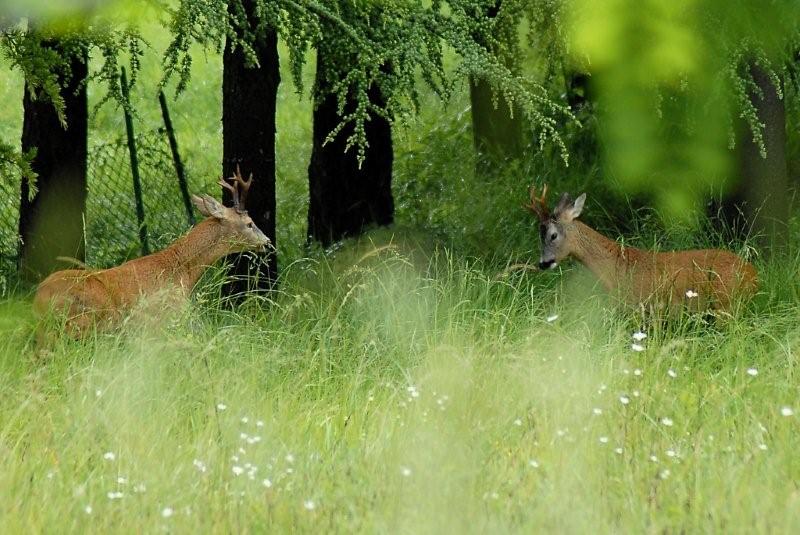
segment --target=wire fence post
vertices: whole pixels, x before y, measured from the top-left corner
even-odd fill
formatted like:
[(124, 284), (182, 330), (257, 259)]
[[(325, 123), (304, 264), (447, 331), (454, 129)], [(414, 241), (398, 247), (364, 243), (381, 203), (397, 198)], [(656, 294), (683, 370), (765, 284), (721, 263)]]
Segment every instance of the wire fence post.
[(159, 91), (159, 99), (164, 123), (172, 153), (173, 161), (188, 220), (190, 226), (195, 224), (195, 219), (189, 192), (184, 167), (178, 149), (178, 147), (165, 96), (163, 91)]
[(126, 72), (123, 66), (120, 76), (122, 94), (125, 102), (124, 111), (128, 148), (129, 150), (137, 217), (142, 254), (146, 255), (150, 253), (142, 192), (138, 163), (132, 117), (130, 111), (130, 105), (129, 90), (127, 82)]

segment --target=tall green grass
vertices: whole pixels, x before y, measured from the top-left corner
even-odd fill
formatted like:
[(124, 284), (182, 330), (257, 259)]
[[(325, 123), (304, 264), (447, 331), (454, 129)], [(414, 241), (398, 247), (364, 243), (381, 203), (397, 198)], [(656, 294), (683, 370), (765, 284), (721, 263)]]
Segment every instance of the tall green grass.
[(3, 304), (0, 349), (0, 514), (6, 532), (53, 531), (151, 531), (526, 532), (537, 530), (576, 532), (791, 532), (800, 520), (796, 482), (800, 476), (800, 421), (786, 409), (798, 410), (796, 306), (767, 312), (747, 311), (731, 322), (711, 327), (686, 317), (665, 325), (645, 324), (644, 352), (631, 350), (631, 334), (642, 326), (637, 315), (613, 308), (579, 270), (568, 271), (562, 279), (519, 271), (504, 276), (484, 261), (459, 259), (443, 248), (421, 249), (419, 238), (382, 233), (342, 248), (335, 258), (319, 255), (285, 266), (281, 289), (272, 301), (251, 300), (235, 313), (216, 304), (216, 276), (209, 276), (189, 309), (169, 316), (154, 316), (152, 307), (133, 314), (122, 330), (93, 336), (83, 343), (59, 340), (45, 360), (33, 360), (26, 302), (12, 301)]

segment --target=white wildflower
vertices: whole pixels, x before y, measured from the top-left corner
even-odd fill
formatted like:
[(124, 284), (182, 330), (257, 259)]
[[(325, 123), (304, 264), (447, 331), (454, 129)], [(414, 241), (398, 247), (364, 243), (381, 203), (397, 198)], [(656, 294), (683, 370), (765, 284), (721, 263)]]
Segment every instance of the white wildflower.
[(637, 343), (633, 343), (631, 346), (631, 349), (636, 352), (641, 352), (645, 350), (645, 347)]
[(264, 422), (262, 420), (258, 420), (256, 423), (257, 428), (258, 427), (262, 427), (264, 426)]
[(161, 512), (162, 517), (167, 518), (173, 516), (174, 512), (172, 508), (170, 507), (165, 507)]
[(104, 459), (110, 461), (114, 461), (116, 458), (116, 456), (114, 452), (108, 451), (110, 452), (106, 452), (103, 456)]
[(672, 378), (676, 378), (677, 376), (677, 372), (670, 368), (667, 372), (668, 376), (669, 376)]
[(518, 426), (522, 426), (522, 420), (518, 418), (513, 421), (513, 425)]
[(605, 436), (601, 436), (600, 438), (599, 436), (599, 441), (604, 444), (608, 443), (609, 439), (609, 438)]
[(661, 423), (665, 426), (669, 427), (673, 426), (673, 420), (667, 417), (663, 417), (661, 420)]
[(272, 487), (272, 483), (270, 479), (266, 478), (262, 480), (262, 485), (267, 488), (271, 488)]
[(633, 333), (632, 337), (635, 341), (639, 342), (647, 338), (647, 334), (641, 331), (636, 331), (638, 332)]
[(109, 500), (114, 500), (123, 498), (124, 494), (120, 491), (111, 491), (107, 493), (107, 496)]
[(203, 473), (207, 471), (207, 467), (204, 462), (198, 459), (194, 459), (193, 462), (193, 466)]
[(752, 367), (747, 369), (746, 373), (751, 376), (757, 376), (759, 372), (758, 371), (756, 368)]
[(242, 475), (240, 474), (244, 473), (244, 468), (240, 467), (242, 466), (234, 465), (232, 468), (232, 472), (237, 476)]
[(223, 403), (218, 403), (216, 407), (219, 411), (223, 411), (227, 409), (227, 405), (226, 405)]
[(791, 407), (785, 406), (781, 408), (781, 412), (782, 416), (788, 417), (794, 415), (794, 411)]
[(540, 463), (537, 461), (532, 459), (529, 461), (529, 465), (533, 468), (538, 468), (540, 467)]
[(85, 505), (84, 512), (87, 514), (92, 514), (93, 510), (92, 506), (91, 505), (87, 505), (86, 507)]
[(692, 289), (688, 289), (685, 294), (687, 298), (693, 298), (698, 297), (699, 294), (693, 290)]
[(412, 472), (410, 468), (406, 467), (401, 467), (401, 472), (402, 476), (407, 477), (411, 476), (411, 474)]
[(546, 320), (549, 323), (551, 323), (557, 320), (559, 316), (558, 314), (554, 314), (547, 317)]
[(758, 447), (760, 450), (765, 451), (769, 448), (768, 447), (766, 444), (760, 444)]
[(312, 500), (305, 500), (304, 503), (304, 508), (307, 510), (313, 510), (317, 507), (316, 506), (315, 502)]
[(623, 448), (619, 447), (616, 447), (614, 451), (616, 454), (621, 455), (623, 454)]
[(247, 424), (249, 422), (249, 418), (245, 416), (246, 417), (242, 417), (241, 420), (240, 420), (242, 424)]
[(633, 373), (635, 376), (641, 376), (642, 374), (642, 370), (637, 368), (637, 369), (634, 370)]
[(596, 415), (601, 415), (602, 413), (602, 409), (600, 408), (594, 408), (593, 410), (593, 414)]
[(630, 398), (624, 395), (623, 395), (619, 397), (620, 404), (627, 405), (630, 403)]
[(670, 470), (668, 469), (663, 469), (659, 474), (659, 478), (663, 480), (669, 478), (670, 474)]

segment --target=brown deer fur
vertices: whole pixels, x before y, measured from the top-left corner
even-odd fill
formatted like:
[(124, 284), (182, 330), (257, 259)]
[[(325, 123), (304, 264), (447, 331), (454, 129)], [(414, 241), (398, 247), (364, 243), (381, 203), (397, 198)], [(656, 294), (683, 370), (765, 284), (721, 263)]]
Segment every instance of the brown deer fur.
[(229, 254), (249, 250), (264, 250), (271, 242), (255, 225), (240, 205), (236, 194), (234, 208), (226, 208), (210, 197), (192, 197), (200, 212), (209, 217), (200, 223), (184, 236), (162, 251), (129, 261), (113, 268), (101, 270), (64, 270), (53, 273), (39, 285), (33, 303), (34, 312), (41, 316), (51, 312), (65, 316), (67, 333), (76, 338), (83, 337), (89, 328), (96, 325), (106, 327), (114, 324), (142, 298), (165, 292), (187, 298), (203, 272), (220, 258)]
[(640, 305), (666, 306), (673, 310), (682, 307), (692, 310), (712, 310), (729, 313), (736, 299), (747, 299), (753, 296), (758, 287), (756, 270), (752, 265), (733, 253), (717, 249), (659, 252), (624, 247), (594, 230), (576, 219), (582, 210), (585, 194), (574, 201), (565, 194), (551, 216), (547, 208), (543, 195), (537, 199), (531, 190), (531, 204), (527, 207), (539, 216), (542, 247), (541, 268), (553, 267), (563, 258), (572, 257), (586, 266), (610, 292), (627, 304)]

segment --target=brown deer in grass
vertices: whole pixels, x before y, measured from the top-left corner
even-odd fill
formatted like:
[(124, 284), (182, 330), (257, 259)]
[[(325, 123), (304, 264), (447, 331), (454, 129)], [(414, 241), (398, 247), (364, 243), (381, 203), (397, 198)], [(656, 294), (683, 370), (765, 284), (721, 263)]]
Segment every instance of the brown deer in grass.
[(748, 299), (757, 291), (757, 272), (752, 265), (729, 251), (714, 249), (660, 252), (624, 247), (594, 230), (577, 219), (582, 211), (586, 197), (585, 193), (573, 200), (567, 193), (563, 194), (552, 213), (548, 209), (546, 201), (547, 188), (545, 184), (541, 197), (536, 197), (534, 187), (530, 187), (530, 204), (524, 206), (538, 217), (541, 248), (540, 269), (554, 268), (564, 258), (573, 257), (586, 266), (608, 290), (629, 305), (665, 307), (672, 311), (685, 307), (691, 310), (712, 310), (729, 314), (736, 299)]
[(187, 233), (162, 251), (126, 262), (114, 268), (99, 270), (68, 269), (53, 273), (39, 285), (33, 303), (34, 310), (40, 317), (50, 312), (65, 316), (67, 334), (80, 339), (93, 326), (107, 327), (115, 324), (143, 298), (166, 291), (185, 300), (204, 271), (222, 257), (233, 253), (254, 250), (263, 252), (272, 243), (254, 223), (246, 211), (244, 202), (252, 180), (252, 173), (246, 182), (237, 169), (235, 176), (230, 178), (233, 184), (220, 179), (220, 184), (232, 193), (234, 207), (226, 207), (210, 196), (192, 196), (193, 203), (206, 218)]

